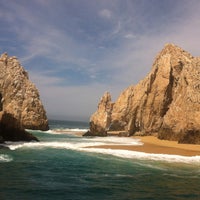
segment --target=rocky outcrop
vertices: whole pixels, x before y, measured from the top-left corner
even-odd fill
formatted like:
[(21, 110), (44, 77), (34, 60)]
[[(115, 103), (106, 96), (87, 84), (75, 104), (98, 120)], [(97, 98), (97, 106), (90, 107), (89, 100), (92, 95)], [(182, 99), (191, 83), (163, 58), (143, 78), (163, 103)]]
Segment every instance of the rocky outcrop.
[(28, 129), (33, 129), (48, 130), (48, 122), (44, 108), (41, 102), (39, 97), (39, 93), (34, 84), (30, 82), (27, 72), (23, 68), (16, 57), (9, 57), (6, 52), (0, 56), (0, 120), (1, 134), (6, 140), (5, 132), (9, 133), (8, 128), (9, 130), (13, 129), (13, 132), (20, 132), (24, 135), (27, 135), (27, 137), (21, 137), (19, 133), (14, 135), (8, 138), (15, 140), (24, 138), (24, 140), (28, 140), (31, 138), (30, 134), (26, 134), (26, 132), (21, 130)]
[[(139, 133), (143, 135), (148, 135), (157, 134), (160, 139), (176, 140), (182, 143), (200, 143), (200, 73), (200, 57), (194, 57), (189, 53), (178, 47), (172, 44), (167, 44), (161, 52), (157, 56), (153, 64), (152, 70), (146, 78), (138, 83), (136, 86), (130, 86), (122, 93), (114, 104), (110, 112), (111, 113), (110, 122), (102, 132), (109, 130), (122, 131), (126, 131), (129, 135), (133, 135)], [(96, 124), (97, 119), (101, 120), (97, 113), (94, 121), (92, 117), (90, 124)], [(96, 132), (96, 129), (90, 129), (91, 132)], [(98, 111), (99, 114), (102, 111)]]
[(91, 116), (90, 125), (90, 129), (86, 134), (85, 132), (84, 136), (91, 136), (89, 135), (96, 136), (105, 136), (107, 135), (107, 131), (109, 128), (111, 121), (111, 113), (113, 104), (111, 101), (111, 97), (110, 93), (106, 92), (101, 99), (98, 105), (98, 110)]

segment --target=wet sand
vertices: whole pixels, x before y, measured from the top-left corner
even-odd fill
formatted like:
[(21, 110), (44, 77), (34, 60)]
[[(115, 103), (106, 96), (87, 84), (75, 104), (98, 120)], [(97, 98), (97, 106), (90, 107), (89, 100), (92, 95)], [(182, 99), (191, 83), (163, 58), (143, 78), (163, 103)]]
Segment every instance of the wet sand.
[(141, 137), (138, 136), (133, 138), (140, 139), (142, 143), (144, 143), (145, 144), (136, 146), (130, 145), (108, 145), (94, 146), (91, 148), (96, 148), (115, 149), (127, 150), (143, 152), (147, 153), (162, 154), (182, 155), (183, 156), (196, 156), (196, 155), (200, 156), (200, 145), (182, 144), (178, 144), (177, 142), (173, 141), (164, 140), (160, 140), (153, 136), (145, 136)]

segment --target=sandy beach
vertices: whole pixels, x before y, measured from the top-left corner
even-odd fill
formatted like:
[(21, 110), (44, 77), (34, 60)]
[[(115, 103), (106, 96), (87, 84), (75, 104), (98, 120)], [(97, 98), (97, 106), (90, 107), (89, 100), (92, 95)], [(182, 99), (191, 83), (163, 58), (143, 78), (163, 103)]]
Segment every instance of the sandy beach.
[[(132, 145), (111, 145), (91, 146), (86, 148), (98, 148), (113, 149), (117, 149), (135, 151), (144, 152), (146, 153), (163, 154), (179, 155), (186, 156), (200, 156), (200, 145), (188, 144), (180, 144), (176, 141), (161, 140), (154, 136), (133, 136), (133, 138), (139, 139), (144, 144), (136, 146)], [(70, 134), (82, 137), (83, 133), (84, 132), (78, 131), (71, 132), (64, 130), (54, 130), (55, 132), (60, 133)], [(111, 136), (116, 136), (120, 133), (116, 131), (109, 132), (110, 137)]]
[(175, 141), (161, 140), (158, 139), (154, 136), (145, 136), (141, 137), (137, 136), (138, 137), (133, 137), (139, 139), (145, 144), (136, 146), (130, 145), (104, 145), (92, 147), (93, 148), (99, 148), (114, 149), (118, 149), (136, 151), (148, 153), (163, 154), (181, 155), (184, 156), (200, 156), (200, 145), (184, 144), (179, 144)]

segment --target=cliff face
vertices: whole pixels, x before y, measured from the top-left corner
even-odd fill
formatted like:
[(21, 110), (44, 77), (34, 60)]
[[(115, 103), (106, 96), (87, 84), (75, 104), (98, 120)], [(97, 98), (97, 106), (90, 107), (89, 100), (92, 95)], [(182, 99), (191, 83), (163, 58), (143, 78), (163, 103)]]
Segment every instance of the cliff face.
[[(139, 132), (141, 135), (150, 135), (156, 133), (160, 139), (177, 140), (182, 143), (200, 143), (200, 77), (200, 58), (195, 58), (187, 52), (172, 44), (167, 44), (161, 52), (157, 56), (153, 64), (152, 70), (146, 78), (138, 83), (136, 86), (130, 86), (124, 91), (122, 93), (114, 104), (111, 111), (111, 118), (107, 130), (126, 131), (129, 135), (133, 135)], [(96, 124), (95, 120), (91, 117), (91, 123)], [(93, 130), (90, 132), (94, 132), (97, 130)]]
[[(29, 129), (33, 129), (48, 130), (48, 122), (44, 108), (40, 100), (38, 91), (33, 83), (31, 83), (28, 77), (28, 74), (23, 68), (16, 57), (9, 57), (6, 53), (1, 55), (0, 60), (0, 122), (2, 126), (6, 126), (7, 122), (13, 121), (13, 128), (8, 122), (8, 126), (17, 130), (20, 128), (22, 130), (25, 128)], [(4, 120), (8, 118), (10, 120)]]

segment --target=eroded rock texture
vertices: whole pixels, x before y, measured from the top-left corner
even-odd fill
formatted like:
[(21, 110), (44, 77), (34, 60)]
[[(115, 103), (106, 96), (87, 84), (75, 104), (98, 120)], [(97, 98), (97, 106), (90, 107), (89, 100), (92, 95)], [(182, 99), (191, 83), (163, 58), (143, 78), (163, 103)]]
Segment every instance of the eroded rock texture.
[(31, 83), (28, 77), (28, 74), (23, 68), (16, 57), (10, 57), (5, 53), (0, 56), (0, 122), (2, 127), (3, 125), (4, 130), (10, 128), (16, 128), (16, 132), (19, 128), (20, 130), (27, 129), (33, 129), (48, 130), (48, 122), (44, 108), (40, 100), (38, 91), (33, 83)]
[[(161, 139), (176, 140), (182, 143), (200, 143), (200, 57), (194, 57), (189, 53), (178, 47), (172, 44), (166, 44), (164, 48), (157, 56), (153, 64), (152, 70), (145, 79), (141, 81), (135, 86), (131, 86), (124, 90), (112, 107), (110, 111), (111, 115), (106, 126), (103, 130), (104, 134), (107, 130), (126, 131), (129, 135), (133, 135), (139, 133), (143, 135), (149, 135), (156, 134)], [(98, 113), (96, 113), (95, 118), (91, 116), (91, 124), (95, 127), (98, 118), (98, 125), (103, 118), (97, 114), (102, 112), (98, 109)], [(92, 128), (91, 132), (96, 132), (96, 129)]]

